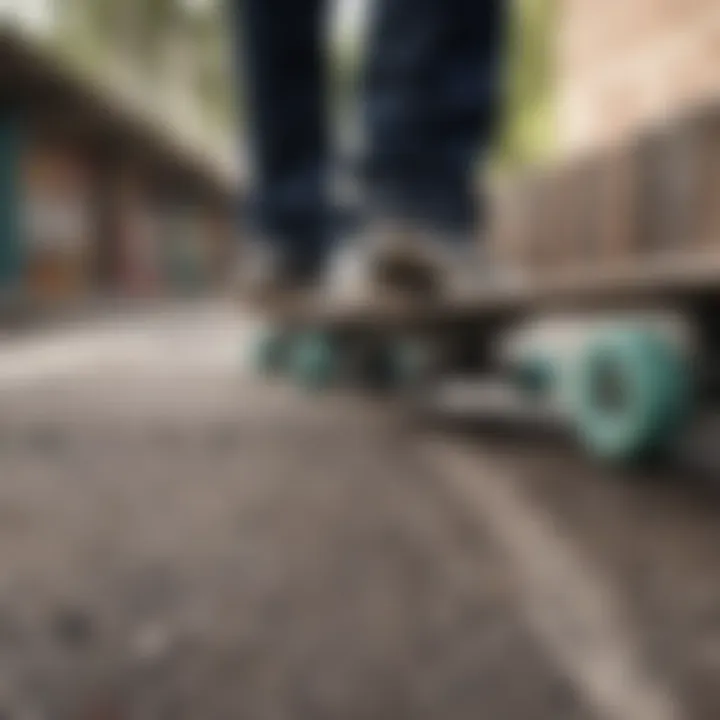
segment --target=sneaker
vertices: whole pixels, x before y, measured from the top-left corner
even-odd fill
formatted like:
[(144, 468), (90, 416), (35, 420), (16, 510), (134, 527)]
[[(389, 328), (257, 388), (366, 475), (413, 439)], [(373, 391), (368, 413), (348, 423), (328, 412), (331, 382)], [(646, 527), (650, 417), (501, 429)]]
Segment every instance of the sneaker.
[(507, 269), (501, 269), (493, 259), (483, 238), (470, 235), (462, 236), (454, 235), (449, 237), (434, 231), (428, 231), (421, 234), (418, 241), (423, 250), (424, 256), (431, 265), (433, 274), (434, 288), (437, 295), (446, 298), (457, 298), (470, 297), (487, 288), (497, 288), (507, 280)]
[(481, 242), (471, 239), (451, 237), (438, 233), (385, 224), (368, 229), (336, 252), (330, 264), (325, 285), (331, 297), (346, 301), (370, 301), (380, 296), (387, 295), (414, 300), (432, 301), (448, 295), (464, 295), (485, 284), (490, 277), (491, 266)]
[(241, 297), (252, 303), (263, 304), (272, 304), (290, 302), (308, 293), (317, 287), (321, 276), (320, 268), (309, 264), (303, 265), (292, 259), (289, 255), (266, 243), (249, 243), (241, 252), (235, 277), (235, 287)]

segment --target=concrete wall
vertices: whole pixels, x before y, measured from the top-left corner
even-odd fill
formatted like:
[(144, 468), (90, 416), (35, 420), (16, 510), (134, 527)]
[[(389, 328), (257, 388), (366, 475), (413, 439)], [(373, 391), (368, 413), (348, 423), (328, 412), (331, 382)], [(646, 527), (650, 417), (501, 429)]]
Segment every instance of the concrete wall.
[(564, 150), (572, 152), (615, 142), (628, 136), (640, 126), (672, 114), (684, 107), (720, 93), (720, 2), (716, 0), (559, 0), (561, 4), (558, 61), (559, 136)]

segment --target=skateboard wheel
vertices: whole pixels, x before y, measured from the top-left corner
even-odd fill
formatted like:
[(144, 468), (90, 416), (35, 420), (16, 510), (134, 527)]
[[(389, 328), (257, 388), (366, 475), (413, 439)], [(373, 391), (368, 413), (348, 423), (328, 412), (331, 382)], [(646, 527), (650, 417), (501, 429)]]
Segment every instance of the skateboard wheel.
[(639, 459), (665, 449), (683, 425), (691, 405), (691, 370), (688, 362), (681, 352), (662, 336), (641, 328), (624, 328), (607, 334), (590, 342), (581, 356), (577, 368), (576, 385), (570, 399), (578, 431), (585, 447), (594, 456), (605, 461), (621, 463)]
[(251, 348), (251, 360), (253, 369), (259, 374), (264, 376), (277, 375), (285, 369), (287, 363), (291, 340), (288, 333), (279, 328), (264, 328), (253, 340)]
[(334, 383), (337, 377), (340, 358), (338, 346), (327, 334), (316, 332), (301, 335), (295, 339), (292, 345), (290, 364), (290, 371), (297, 384), (308, 390), (319, 391), (326, 389)]

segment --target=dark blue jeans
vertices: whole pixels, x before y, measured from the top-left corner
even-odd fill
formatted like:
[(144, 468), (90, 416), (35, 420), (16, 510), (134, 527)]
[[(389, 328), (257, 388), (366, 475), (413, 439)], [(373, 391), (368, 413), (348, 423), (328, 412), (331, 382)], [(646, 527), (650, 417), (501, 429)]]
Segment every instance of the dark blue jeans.
[[(368, 210), (435, 226), (453, 238), (470, 230), (478, 218), (473, 181), (478, 162), (491, 141), (499, 105), (507, 3), (502, 0), (376, 0), (362, 77), (365, 152), (361, 163), (364, 194)], [(322, 258), (333, 238), (328, 186), (332, 158), (329, 145), (325, 0), (230, 0), (234, 3), (239, 67), (244, 70), (246, 116), (249, 120), (255, 183), (253, 205), (261, 234), (283, 246), (298, 262), (313, 264)]]

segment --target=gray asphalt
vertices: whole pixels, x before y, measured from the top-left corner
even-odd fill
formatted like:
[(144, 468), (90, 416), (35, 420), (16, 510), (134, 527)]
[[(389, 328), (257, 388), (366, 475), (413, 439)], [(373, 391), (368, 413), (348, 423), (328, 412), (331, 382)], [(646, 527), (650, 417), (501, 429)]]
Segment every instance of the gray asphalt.
[[(13, 357), (0, 368), (0, 718), (299, 718), (479, 718), (519, 720), (667, 717), (712, 719), (720, 716), (720, 691), (714, 682), (720, 663), (718, 509), (701, 483), (616, 478), (595, 470), (558, 443), (516, 438), (438, 434), (417, 429), (383, 403), (343, 397), (311, 398), (277, 384), (259, 383), (240, 367), (247, 326), (225, 310), (208, 308), (148, 318), (141, 324), (94, 327), (5, 353)], [(50, 348), (63, 347), (62, 361), (38, 362)], [(84, 350), (67, 359), (81, 337)]]

